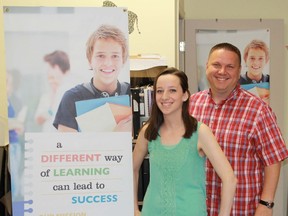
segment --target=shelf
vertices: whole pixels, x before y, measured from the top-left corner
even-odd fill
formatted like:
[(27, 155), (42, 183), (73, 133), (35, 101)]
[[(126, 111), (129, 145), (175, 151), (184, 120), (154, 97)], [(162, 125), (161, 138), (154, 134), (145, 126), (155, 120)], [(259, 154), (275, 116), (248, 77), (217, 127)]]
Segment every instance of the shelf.
[(167, 66), (167, 62), (166, 58), (159, 56), (153, 55), (147, 55), (143, 56), (139, 55), (140, 56), (130, 56), (130, 70), (133, 71), (138, 71), (145, 70), (156, 67)]
[(137, 71), (131, 70), (130, 73), (130, 81), (131, 87), (138, 87), (148, 85), (153, 85), (154, 81), (154, 78), (161, 72), (168, 67), (166, 66), (158, 66), (154, 67), (142, 70), (135, 70)]
[(156, 77), (158, 74), (160, 72), (167, 68), (167, 66), (155, 66), (157, 67), (147, 68), (149, 69), (138, 70), (134, 71), (136, 70), (131, 70), (130, 72), (130, 76), (133, 77), (143, 78), (143, 77), (147, 78), (152, 77)]

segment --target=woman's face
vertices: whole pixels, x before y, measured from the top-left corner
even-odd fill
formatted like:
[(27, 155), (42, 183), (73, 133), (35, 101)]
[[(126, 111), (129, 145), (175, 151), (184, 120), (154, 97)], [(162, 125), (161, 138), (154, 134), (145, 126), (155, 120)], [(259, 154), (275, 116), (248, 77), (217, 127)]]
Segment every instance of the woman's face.
[(174, 113), (177, 111), (182, 110), (182, 105), (184, 100), (185, 102), (188, 98), (188, 94), (183, 92), (182, 88), (180, 84), (180, 80), (176, 75), (168, 74), (167, 75), (163, 75), (158, 78), (156, 86), (156, 102), (159, 108), (162, 112), (164, 114), (169, 114)]
[(100, 39), (96, 40), (95, 45), (94, 43), (93, 52), (90, 61), (90, 65), (92, 68), (94, 72), (94, 80), (99, 83), (99, 82), (103, 84), (109, 84), (117, 82), (118, 76), (123, 66), (123, 57), (122, 48), (120, 44), (111, 38), (107, 38), (109, 39)]

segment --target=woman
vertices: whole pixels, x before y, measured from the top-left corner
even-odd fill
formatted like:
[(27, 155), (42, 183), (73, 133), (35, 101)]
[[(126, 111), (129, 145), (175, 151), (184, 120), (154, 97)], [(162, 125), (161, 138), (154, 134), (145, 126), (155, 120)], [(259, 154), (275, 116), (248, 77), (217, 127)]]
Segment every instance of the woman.
[[(207, 215), (206, 206), (205, 171), (205, 165), (206, 157), (210, 160), (223, 183), (222, 191), (221, 204), (219, 212), (219, 216), (229, 215), (233, 201), (237, 181), (230, 165), (209, 128), (188, 114), (188, 110), (190, 93), (188, 87), (188, 81), (185, 73), (174, 68), (167, 68), (155, 78), (154, 87), (154, 102), (149, 120), (142, 128), (139, 134), (133, 153), (134, 185), (134, 197), (135, 215), (149, 216), (153, 215), (162, 216), (198, 215), (197, 216)], [(144, 158), (149, 151), (150, 169), (150, 181), (144, 199), (142, 212), (139, 211), (137, 198), (139, 170)]]

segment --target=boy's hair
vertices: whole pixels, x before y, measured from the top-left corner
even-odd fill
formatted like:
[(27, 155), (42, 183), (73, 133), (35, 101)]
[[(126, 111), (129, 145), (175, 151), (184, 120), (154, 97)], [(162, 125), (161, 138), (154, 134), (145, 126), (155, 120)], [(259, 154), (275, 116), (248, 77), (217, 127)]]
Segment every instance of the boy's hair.
[(120, 44), (122, 48), (122, 53), (123, 63), (125, 63), (128, 57), (128, 44), (124, 34), (120, 29), (114, 26), (108, 25), (102, 25), (94, 32), (91, 35), (87, 41), (86, 46), (86, 54), (88, 61), (90, 61), (92, 56), (95, 42), (99, 39), (106, 39), (111, 38)]

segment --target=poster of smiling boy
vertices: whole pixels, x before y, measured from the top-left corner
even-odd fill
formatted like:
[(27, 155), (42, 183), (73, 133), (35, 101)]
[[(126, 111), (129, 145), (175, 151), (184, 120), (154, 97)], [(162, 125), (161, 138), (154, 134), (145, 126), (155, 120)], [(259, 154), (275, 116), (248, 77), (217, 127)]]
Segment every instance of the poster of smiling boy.
[[(133, 207), (131, 133), (132, 122), (129, 114), (130, 108), (130, 75), (128, 53), (128, 17), (126, 8), (88, 7), (4, 7), (4, 24), (6, 59), (7, 70), (11, 68), (21, 72), (21, 85), (17, 86), (19, 96), (27, 108), (24, 123), (23, 134), (15, 147), (21, 150), (20, 160), (15, 160), (15, 155), (10, 151), (12, 183), (12, 199), (13, 215), (80, 215), (91, 216), (100, 211), (106, 215), (133, 215)], [(51, 105), (54, 101), (59, 101), (58, 109), (47, 109), (47, 113), (55, 118), (53, 127), (59, 130), (47, 131), (35, 122), (35, 114), (41, 97), (61, 82), (60, 70), (50, 70), (59, 67), (60, 58), (53, 60), (48, 71), (42, 57), (60, 49), (69, 56), (70, 70), (73, 80), (78, 82), (73, 86), (62, 90), (62, 97), (50, 101), (48, 96), (45, 105)], [(78, 128), (76, 103), (81, 101), (81, 111), (97, 99), (104, 100), (101, 116), (97, 118), (81, 118), (81, 123), (90, 128), (99, 123), (98, 131), (84, 131)], [(107, 131), (102, 130), (108, 118), (107, 113), (112, 122), (116, 122), (114, 126), (117, 130), (112, 127)], [(89, 116), (100, 113), (97, 106), (90, 110)], [(125, 115), (119, 114), (117, 107), (125, 106)], [(70, 127), (70, 121), (76, 122), (77, 127)], [(16, 166), (21, 172), (15, 172)]]

